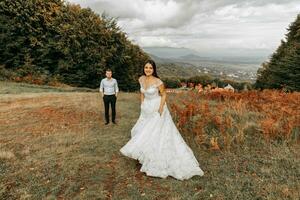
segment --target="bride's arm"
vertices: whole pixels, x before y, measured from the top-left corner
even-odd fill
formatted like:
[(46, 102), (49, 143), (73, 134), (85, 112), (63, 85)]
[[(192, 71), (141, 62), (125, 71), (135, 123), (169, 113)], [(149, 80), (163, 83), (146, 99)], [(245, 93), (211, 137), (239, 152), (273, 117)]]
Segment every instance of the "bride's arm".
[(159, 87), (160, 95), (162, 96), (161, 99), (159, 110), (159, 113), (162, 114), (164, 105), (165, 105), (166, 99), (166, 91), (164, 85), (165, 84), (161, 84)]

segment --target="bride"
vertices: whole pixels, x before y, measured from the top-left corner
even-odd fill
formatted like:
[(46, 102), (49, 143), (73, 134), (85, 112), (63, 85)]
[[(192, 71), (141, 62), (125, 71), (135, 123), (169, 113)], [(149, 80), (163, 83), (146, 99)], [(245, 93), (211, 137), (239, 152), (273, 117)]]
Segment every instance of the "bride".
[(156, 65), (153, 60), (148, 60), (144, 66), (143, 75), (139, 79), (141, 95), (141, 113), (136, 123), (131, 130), (131, 138), (120, 150), (121, 153), (126, 156), (138, 160), (142, 165), (140, 171), (145, 173), (149, 176), (164, 178), (171, 176), (180, 180), (188, 179), (195, 175), (203, 176), (204, 173), (199, 166), (199, 164), (189, 146), (185, 142), (176, 127), (172, 119), (166, 104), (166, 94), (163, 83), (157, 76)]

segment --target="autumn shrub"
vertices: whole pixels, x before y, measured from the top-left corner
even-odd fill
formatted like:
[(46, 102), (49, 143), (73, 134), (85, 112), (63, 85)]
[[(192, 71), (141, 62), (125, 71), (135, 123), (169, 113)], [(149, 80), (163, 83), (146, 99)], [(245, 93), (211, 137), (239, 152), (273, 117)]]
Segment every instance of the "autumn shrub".
[(246, 139), (250, 137), (262, 136), (266, 140), (272, 140), (292, 142), (300, 142), (299, 134), (300, 128), (300, 108), (299, 104), (300, 100), (300, 92), (288, 93), (276, 90), (265, 90), (261, 91), (253, 90), (236, 93), (225, 91), (221, 91), (201, 93), (193, 91), (188, 91), (185, 93), (171, 94), (174, 96), (170, 100), (170, 105), (173, 115), (178, 127), (183, 134), (193, 134), (194, 137), (198, 144), (202, 144), (209, 145), (211, 149), (224, 149), (228, 150), (233, 147), (239, 146), (244, 144)]

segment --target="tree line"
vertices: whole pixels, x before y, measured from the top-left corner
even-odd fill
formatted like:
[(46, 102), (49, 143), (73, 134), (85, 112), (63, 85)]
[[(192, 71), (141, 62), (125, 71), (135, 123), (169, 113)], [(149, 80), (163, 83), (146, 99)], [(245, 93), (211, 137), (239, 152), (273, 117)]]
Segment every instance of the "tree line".
[(126, 33), (122, 32), (115, 19), (104, 15), (99, 15), (95, 13), (89, 8), (82, 8), (78, 5), (68, 3), (61, 0), (1, 0), (0, 5), (0, 75), (1, 79), (12, 79), (28, 77), (39, 79), (44, 84), (54, 81), (60, 82), (74, 86), (95, 88), (99, 86), (99, 81), (105, 73), (105, 69), (110, 68), (119, 82), (120, 89), (129, 91), (138, 89), (137, 77), (141, 74), (142, 67), (144, 63), (149, 57), (140, 47), (132, 43), (127, 37)]
[(200, 84), (203, 86), (211, 85), (211, 86), (217, 88), (215, 87), (223, 88), (229, 84), (239, 91), (244, 90), (250, 90), (254, 87), (252, 83), (245, 81), (244, 82), (225, 79), (216, 78), (209, 75), (198, 75), (200, 76), (195, 76), (187, 78), (175, 77), (168, 77), (162, 78), (165, 84), (168, 88), (178, 88), (182, 86), (181, 84), (184, 83), (189, 84), (187, 83), (192, 83), (195, 85)]

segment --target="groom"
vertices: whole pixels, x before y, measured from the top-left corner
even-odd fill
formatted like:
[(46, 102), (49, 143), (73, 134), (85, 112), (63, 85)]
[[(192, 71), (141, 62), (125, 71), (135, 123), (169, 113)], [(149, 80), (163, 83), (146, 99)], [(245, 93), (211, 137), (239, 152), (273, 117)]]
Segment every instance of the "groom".
[(112, 78), (112, 73), (111, 69), (107, 69), (106, 72), (106, 78), (102, 79), (100, 85), (99, 91), (100, 91), (103, 98), (105, 110), (105, 117), (106, 121), (105, 125), (109, 124), (109, 105), (111, 105), (112, 113), (112, 121), (115, 125), (116, 124), (115, 120), (116, 112), (115, 108), (117, 96), (119, 91), (118, 84), (116, 79)]

